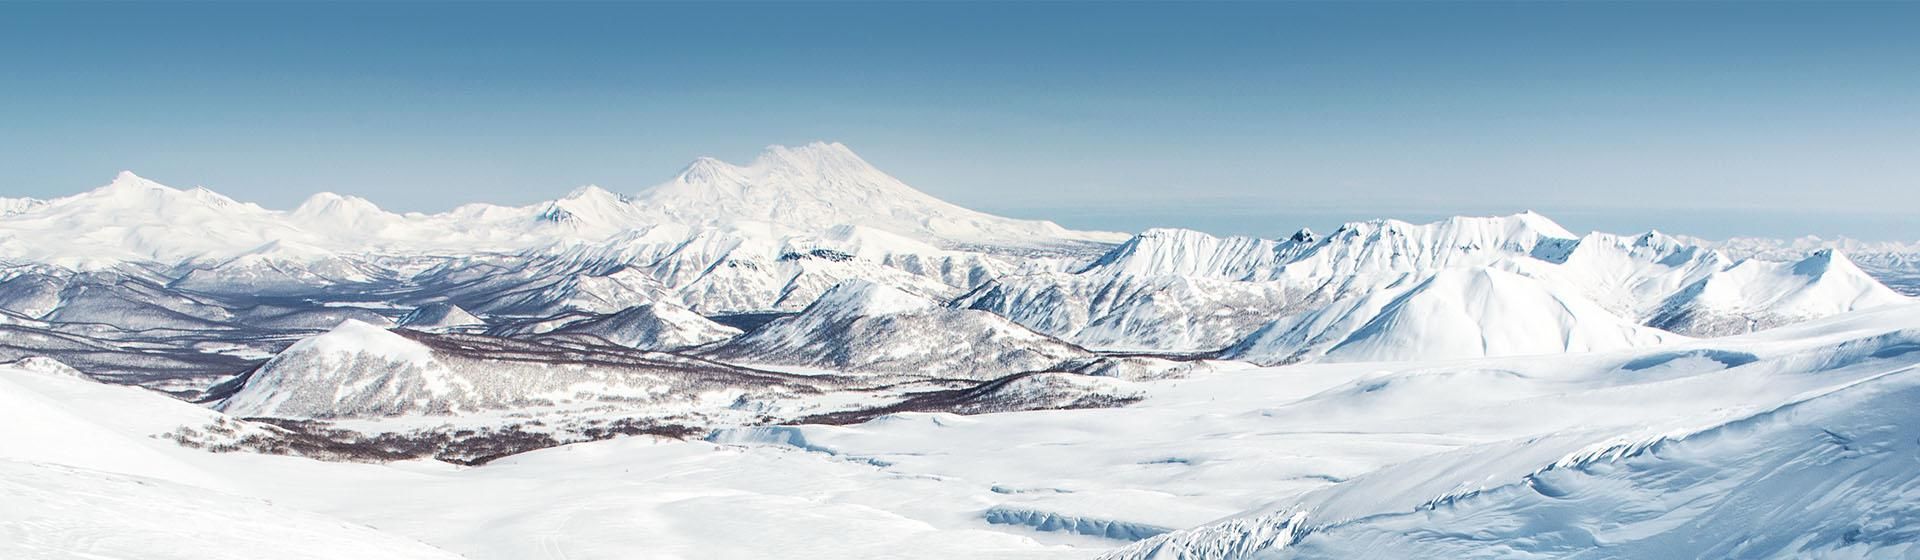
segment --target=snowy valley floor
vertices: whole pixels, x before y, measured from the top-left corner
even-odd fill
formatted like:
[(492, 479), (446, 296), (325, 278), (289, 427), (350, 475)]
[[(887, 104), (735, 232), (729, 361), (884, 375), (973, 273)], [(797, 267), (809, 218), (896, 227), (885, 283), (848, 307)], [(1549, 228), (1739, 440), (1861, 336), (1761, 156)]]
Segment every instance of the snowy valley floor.
[(701, 442), (626, 438), (535, 451), (472, 468), (425, 461), (371, 465), (187, 449), (154, 435), (219, 422), (221, 414), (138, 388), (101, 384), (39, 362), (0, 369), (0, 558), (920, 558), (1563, 557), (1911, 557), (1920, 512), (1920, 306), (1849, 314), (1743, 336), (1616, 352), (1437, 362), (1335, 364), (1225, 370), (1136, 384), (1148, 398), (1125, 408), (960, 415), (907, 413), (849, 426), (795, 426), (723, 429)]

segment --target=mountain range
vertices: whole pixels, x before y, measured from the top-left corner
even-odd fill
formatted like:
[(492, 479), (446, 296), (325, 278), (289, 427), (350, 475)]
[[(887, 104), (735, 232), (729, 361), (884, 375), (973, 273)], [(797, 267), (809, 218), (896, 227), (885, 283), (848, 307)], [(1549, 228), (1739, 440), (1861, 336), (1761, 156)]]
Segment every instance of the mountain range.
[[(434, 462), (551, 476), (566, 450), (707, 465), (666, 451), (607, 448), (617, 436), (651, 435), (757, 458), (672, 473), (759, 469), (769, 447), (832, 459), (794, 472), (856, 478), (890, 496), (929, 492), (937, 506), (849, 492), (846, 503), (914, 521), (876, 522), (876, 535), (932, 525), (965, 527), (966, 544), (1028, 550), (980, 524), (1075, 537), (1052, 545), (1119, 558), (1233, 558), (1263, 553), (1342, 557), (1368, 542), (1409, 554), (1467, 546), (1450, 535), (1487, 534), (1526, 520), (1578, 541), (1565, 518), (1528, 518), (1567, 495), (1594, 493), (1593, 507), (1629, 507), (1609, 487), (1696, 497), (1712, 490), (1664, 474), (1708, 468), (1765, 489), (1790, 486), (1731, 457), (1791, 461), (1781, 453), (1827, 449), (1800, 439), (1809, 423), (1833, 422), (1833, 446), (1894, 446), (1873, 427), (1909, 421), (1862, 412), (1906, 395), (1920, 246), (1806, 239), (1709, 241), (1660, 233), (1576, 233), (1535, 212), (1417, 224), (1383, 218), (1270, 239), (1155, 228), (1129, 236), (969, 211), (908, 187), (836, 142), (772, 148), (743, 166), (702, 157), (662, 184), (626, 195), (587, 185), (553, 201), (514, 207), (470, 203), (439, 214), (389, 212), (364, 199), (321, 192), (292, 210), (271, 210), (202, 189), (179, 190), (124, 172), (101, 188), (56, 199), (0, 199), (0, 364), (0, 397), (60, 420), (19, 436), (0, 469), (49, 488), (96, 485), (176, 498), (251, 470), (152, 445), (271, 455), (290, 461)], [(267, 493), (439, 543), (465, 543), (462, 554), (514, 546), (311, 496)], [(773, 511), (861, 518), (775, 489), (696, 479)], [(1801, 528), (1796, 520), (1743, 518), (1728, 508), (1706, 518), (1661, 511), (1726, 531), (1746, 521)], [(303, 517), (287, 526), (331, 539), (389, 539)], [(500, 481), (448, 475), (445, 500)], [(121, 404), (152, 416), (121, 418), (108, 404), (67, 411), (66, 397)], [(273, 511), (274, 505), (200, 496), (234, 512)], [(368, 471), (363, 475), (406, 494), (408, 474)], [(1701, 541), (1702, 554), (1742, 555), (1737, 541)], [(1549, 555), (1566, 551), (1514, 536), (1513, 549)], [(1900, 484), (1901, 476), (1874, 470), (1867, 490)], [(622, 483), (611, 475), (581, 488), (577, 499)], [(1449, 530), (1445, 539), (1408, 538), (1429, 525)], [(1031, 470), (1007, 470), (993, 460), (1004, 452)], [(444, 551), (382, 543), (424, 558)], [(0, 483), (0, 498), (37, 491)], [(291, 469), (334, 485), (332, 474)], [(1768, 438), (1758, 447), (1724, 434)], [(1280, 457), (1294, 445), (1318, 454)], [(500, 523), (535, 523), (503, 512)], [(984, 504), (957, 515), (950, 504)]]

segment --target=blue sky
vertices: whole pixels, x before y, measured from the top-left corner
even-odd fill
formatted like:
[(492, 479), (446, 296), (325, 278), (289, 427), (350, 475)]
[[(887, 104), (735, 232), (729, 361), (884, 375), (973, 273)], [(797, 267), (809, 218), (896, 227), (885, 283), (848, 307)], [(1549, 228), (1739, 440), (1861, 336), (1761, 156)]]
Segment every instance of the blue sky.
[(742, 162), (766, 145), (837, 139), (910, 184), (965, 206), (1091, 228), (1134, 230), (1161, 224), (1266, 236), (1353, 219), (1540, 210), (1577, 230), (1662, 230), (1711, 236), (1841, 234), (1871, 239), (1920, 238), (1920, 3), (1252, 4), (775, 3), (771, 4), (3, 4), (0, 14), (0, 195), (51, 197), (96, 186), (124, 168), (179, 186), (201, 185), (271, 207), (289, 207), (320, 189), (362, 195), (392, 209), (432, 211), (469, 201), (528, 204), (588, 183), (631, 192), (666, 179), (697, 155)]

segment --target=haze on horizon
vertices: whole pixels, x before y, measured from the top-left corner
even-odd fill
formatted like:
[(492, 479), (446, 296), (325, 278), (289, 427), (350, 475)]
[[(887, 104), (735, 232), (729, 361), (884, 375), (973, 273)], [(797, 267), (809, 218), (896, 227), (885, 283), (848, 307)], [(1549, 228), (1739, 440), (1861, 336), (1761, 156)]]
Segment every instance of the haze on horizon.
[(963, 206), (1083, 228), (1129, 231), (1160, 225), (1269, 236), (1356, 219), (1541, 211), (1577, 231), (1658, 229), (1709, 237), (1839, 235), (1868, 239), (1920, 239), (1912, 212), (1920, 207), (1920, 72), (1907, 71), (1920, 56), (1920, 3), (1794, 4), (1073, 4), (377, 5), (294, 5), (9, 5), (0, 9), (0, 50), (30, 55), (1, 58), (0, 196), (55, 197), (98, 186), (122, 168), (180, 187), (203, 185), (239, 199), (287, 209), (317, 190), (364, 196), (394, 211), (439, 211), (467, 201), (526, 205), (589, 183), (629, 193), (663, 181), (698, 155), (744, 163), (766, 145), (838, 140), (910, 185)]

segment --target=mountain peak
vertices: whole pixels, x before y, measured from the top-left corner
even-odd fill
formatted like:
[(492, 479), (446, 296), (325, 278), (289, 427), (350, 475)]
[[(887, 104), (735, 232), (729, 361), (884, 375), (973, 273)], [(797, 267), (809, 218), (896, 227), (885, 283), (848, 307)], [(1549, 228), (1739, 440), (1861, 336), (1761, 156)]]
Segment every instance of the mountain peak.
[(389, 214), (367, 199), (355, 196), (338, 194), (330, 192), (321, 192), (310, 196), (290, 213), (292, 220), (305, 224), (325, 224), (337, 227), (372, 227), (370, 220), (385, 219)]
[(354, 319), (346, 319), (327, 332), (301, 340), (284, 352), (308, 351), (326, 355), (370, 355), (391, 361), (422, 362), (431, 360), (431, 352), (428, 347), (382, 327)]
[(700, 185), (737, 184), (744, 182), (737, 167), (712, 157), (701, 156), (689, 163), (675, 178), (671, 183), (679, 184)]
[(610, 191), (599, 186), (590, 184), (576, 188), (563, 197), (563, 200), (586, 200), (609, 201), (625, 201), (626, 197)]
[(178, 192), (177, 190), (140, 176), (131, 171), (123, 170), (118, 173), (110, 183), (92, 191), (96, 193), (138, 192), (152, 191), (173, 192)]
[(923, 193), (878, 169), (841, 143), (816, 142), (796, 147), (772, 145), (746, 166), (733, 165), (708, 157), (696, 158), (675, 178), (635, 195), (634, 206), (654, 220), (697, 226), (722, 226), (747, 222), (765, 223), (791, 232), (817, 233), (842, 224), (857, 224), (924, 241), (941, 243), (1042, 245), (1054, 242), (1081, 240), (1120, 241), (1119, 235), (1069, 231), (1050, 222), (1008, 219), (967, 209)]
[(862, 279), (845, 281), (832, 287), (805, 310), (803, 314), (815, 315), (824, 313), (851, 316), (872, 316), (906, 313), (936, 308), (937, 304), (927, 298), (907, 292), (898, 288)]
[(826, 172), (878, 172), (871, 165), (845, 145), (837, 142), (821, 142), (817, 141), (796, 147), (777, 145), (768, 146), (754, 161), (750, 167), (779, 166), (819, 173)]
[(1844, 274), (1853, 273), (1856, 268), (1848, 257), (1834, 248), (1822, 248), (1811, 252), (1804, 258), (1793, 264), (1794, 273), (1804, 276), (1819, 278), (1831, 271), (1837, 270)]

